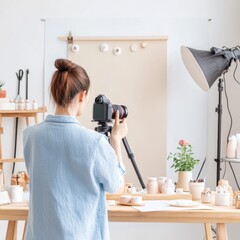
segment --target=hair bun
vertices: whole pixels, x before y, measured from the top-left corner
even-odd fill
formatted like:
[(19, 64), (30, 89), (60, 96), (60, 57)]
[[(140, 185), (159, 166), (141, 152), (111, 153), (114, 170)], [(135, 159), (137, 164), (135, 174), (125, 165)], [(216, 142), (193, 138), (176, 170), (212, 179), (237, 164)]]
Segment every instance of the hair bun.
[(55, 62), (55, 67), (60, 71), (69, 71), (75, 67), (76, 65), (69, 60), (65, 59), (57, 59)]

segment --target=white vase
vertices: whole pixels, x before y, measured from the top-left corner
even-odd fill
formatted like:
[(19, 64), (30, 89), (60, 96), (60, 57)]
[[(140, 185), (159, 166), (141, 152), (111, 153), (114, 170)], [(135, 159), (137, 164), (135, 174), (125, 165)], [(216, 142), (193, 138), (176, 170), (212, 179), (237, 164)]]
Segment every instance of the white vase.
[(192, 171), (179, 171), (178, 174), (178, 179), (176, 188), (181, 188), (184, 190), (182, 191), (188, 192), (189, 190), (189, 183), (191, 179), (192, 181)]

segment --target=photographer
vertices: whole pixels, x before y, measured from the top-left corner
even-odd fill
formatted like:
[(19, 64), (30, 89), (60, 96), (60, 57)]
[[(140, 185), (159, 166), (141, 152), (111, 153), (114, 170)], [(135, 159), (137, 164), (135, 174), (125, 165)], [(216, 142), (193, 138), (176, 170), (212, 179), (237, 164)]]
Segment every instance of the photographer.
[(127, 127), (125, 118), (120, 123), (119, 116), (119, 112), (116, 112), (115, 122), (110, 137), (110, 145), (106, 136), (91, 130), (85, 128), (74, 117), (82, 115), (87, 105), (90, 85), (90, 81), (88, 76), (84, 69), (68, 60), (64, 59), (56, 59), (55, 64), (57, 69), (54, 74), (52, 79), (50, 88), (52, 98), (56, 105), (55, 115), (48, 115), (43, 123), (27, 128), (24, 132), (24, 156), (28, 172), (30, 176), (30, 201), (28, 223), (25, 240), (105, 240), (109, 239), (107, 210), (105, 196), (105, 192), (116, 192), (123, 184), (123, 175), (125, 171), (122, 163), (121, 146), (121, 141), (127, 134)]

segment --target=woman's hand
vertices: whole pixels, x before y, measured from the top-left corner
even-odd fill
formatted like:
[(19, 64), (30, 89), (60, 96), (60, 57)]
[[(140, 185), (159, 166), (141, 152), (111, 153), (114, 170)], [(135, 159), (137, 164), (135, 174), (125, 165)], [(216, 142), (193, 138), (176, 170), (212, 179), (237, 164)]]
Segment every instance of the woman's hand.
[(115, 121), (114, 125), (112, 129), (110, 139), (111, 137), (111, 141), (114, 141), (121, 142), (122, 139), (127, 136), (128, 130), (127, 124), (126, 122), (126, 118), (123, 118), (121, 121), (119, 118), (119, 111), (117, 110), (116, 112)]

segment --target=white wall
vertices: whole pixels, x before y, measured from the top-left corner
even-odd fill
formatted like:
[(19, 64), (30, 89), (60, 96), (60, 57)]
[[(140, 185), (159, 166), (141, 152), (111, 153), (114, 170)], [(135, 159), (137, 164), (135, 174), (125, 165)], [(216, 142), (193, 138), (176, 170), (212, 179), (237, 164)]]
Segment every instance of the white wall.
[[(20, 68), (30, 68), (30, 90), (29, 97), (38, 101), (39, 105), (43, 104), (44, 30), (44, 25), (40, 18), (83, 18), (91, 20), (101, 18), (108, 22), (109, 34), (115, 33), (119, 26), (115, 19), (129, 19), (133, 22), (138, 19), (155, 19), (157, 27), (161, 18), (175, 19), (180, 18), (190, 22), (190, 27), (194, 28), (195, 20), (211, 18), (213, 19), (209, 25), (209, 47), (226, 45), (230, 47), (239, 44), (239, 20), (238, 11), (240, 7), (240, 2), (236, 0), (226, 1), (222, 0), (200, 1), (187, 0), (179, 1), (175, 0), (167, 1), (154, 0), (114, 1), (107, 0), (99, 1), (79, 1), (75, 0), (69, 1), (32, 1), (28, 0), (16, 1), (1, 0), (0, 13), (0, 27), (1, 33), (0, 44), (0, 80), (6, 81), (6, 88), (10, 97), (14, 98), (17, 90), (17, 83), (15, 72)], [(177, 47), (182, 36), (187, 35), (189, 39), (186, 45), (192, 43), (191, 47), (201, 49), (207, 44), (200, 41), (191, 42), (191, 32), (186, 29), (178, 29), (179, 39), (174, 40), (172, 47), (176, 48), (178, 60), (173, 59), (171, 49), (168, 70), (169, 77), (173, 80), (168, 83), (168, 94), (169, 98), (168, 113), (168, 150), (174, 151), (178, 138), (186, 138), (192, 142), (197, 156), (202, 159), (205, 155), (207, 150), (208, 161), (206, 170), (210, 185), (214, 188), (215, 180), (215, 164), (213, 160), (216, 155), (216, 116), (214, 109), (217, 102), (217, 95), (216, 86), (212, 88), (209, 94), (202, 92), (194, 83), (184, 69), (179, 59), (179, 53)], [(112, 239), (116, 240), (121, 239), (179, 239), (203, 239), (203, 226), (194, 224), (190, 227), (185, 224), (160, 224), (110, 223)], [(13, 120), (4, 118), (4, 126), (3, 147), (4, 157), (12, 156), (13, 150)], [(228, 79), (232, 102), (239, 100), (238, 88), (229, 75)], [(237, 104), (232, 104), (232, 111), (234, 112), (235, 122), (233, 132), (240, 132), (239, 120), (240, 116), (237, 110)], [(223, 140), (228, 128), (228, 119), (224, 108)], [(1, 223), (0, 232), (0, 239), (4, 238), (6, 225)], [(134, 29), (128, 28), (126, 32), (142, 31), (142, 25), (138, 24)], [(237, 239), (234, 227), (231, 226), (230, 240)], [(58, 52), (49, 51), (52, 56), (63, 56)], [(169, 177), (176, 177), (172, 170), (168, 168)], [(18, 156), (22, 155), (22, 149), (19, 141)], [(179, 77), (171, 78), (175, 71), (179, 71)], [(20, 121), (20, 129), (24, 129), (24, 121)], [(208, 118), (204, 107), (208, 103)], [(84, 26), (84, 32), (88, 31), (88, 26)], [(186, 93), (185, 85), (191, 90)], [(229, 170), (227, 177), (232, 178)], [(22, 86), (22, 95), (24, 95), (24, 86)], [(235, 187), (234, 183), (231, 178), (231, 184)], [(19, 130), (19, 139), (22, 138)], [(223, 143), (223, 155), (225, 147)]]

